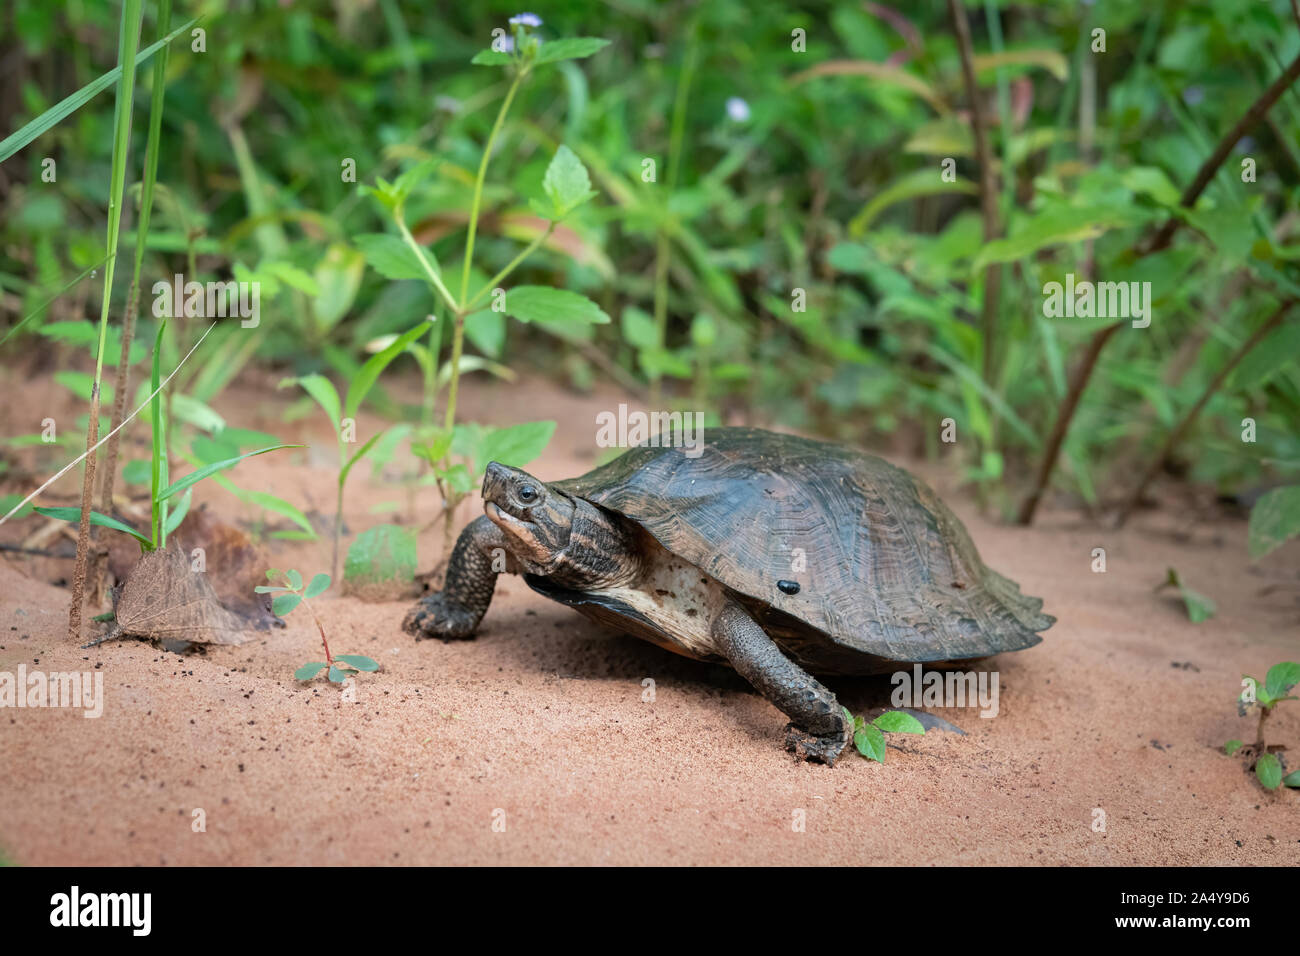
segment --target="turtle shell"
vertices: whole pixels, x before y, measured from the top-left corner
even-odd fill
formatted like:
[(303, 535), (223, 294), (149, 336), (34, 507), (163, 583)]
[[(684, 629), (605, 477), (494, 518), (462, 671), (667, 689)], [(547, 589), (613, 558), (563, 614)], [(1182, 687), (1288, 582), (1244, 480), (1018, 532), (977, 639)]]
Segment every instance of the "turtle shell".
[(706, 572), (740, 599), (784, 648), (806, 666), (825, 672), (870, 673), (900, 662), (959, 662), (1032, 646), (1056, 619), (1041, 612), (1042, 600), (1021, 594), (1018, 585), (985, 566), (964, 526), (921, 480), (879, 458), (839, 445), (749, 428), (706, 428), (702, 452), (692, 458), (683, 447), (637, 446), (603, 467), (553, 486), (638, 523), (669, 551)]

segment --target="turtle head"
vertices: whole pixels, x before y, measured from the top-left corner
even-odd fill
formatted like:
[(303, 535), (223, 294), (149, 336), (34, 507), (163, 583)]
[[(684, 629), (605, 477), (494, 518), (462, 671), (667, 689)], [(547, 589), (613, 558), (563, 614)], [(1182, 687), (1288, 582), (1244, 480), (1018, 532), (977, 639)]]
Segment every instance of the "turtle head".
[(547, 574), (569, 545), (575, 514), (575, 501), (567, 495), (549, 487), (524, 471), (493, 462), (486, 467), (482, 491), (485, 515), (504, 532), (508, 548), (530, 574)]

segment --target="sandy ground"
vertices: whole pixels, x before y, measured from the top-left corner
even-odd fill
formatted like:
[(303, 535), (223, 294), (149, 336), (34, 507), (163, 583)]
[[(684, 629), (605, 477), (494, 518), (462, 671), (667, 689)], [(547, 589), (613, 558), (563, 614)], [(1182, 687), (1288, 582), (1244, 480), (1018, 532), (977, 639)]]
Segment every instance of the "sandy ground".
[[(1300, 864), (1300, 792), (1266, 793), (1221, 746), (1227, 738), (1253, 739), (1254, 721), (1235, 714), (1240, 675), (1300, 654), (1300, 549), (1293, 544), (1251, 567), (1242, 521), (1202, 524), (1147, 512), (1120, 534), (1094, 527), (1072, 511), (1048, 511), (1031, 531), (985, 521), (942, 466), (921, 470), (968, 525), (986, 561), (1040, 597), (1058, 621), (1038, 647), (986, 662), (1000, 674), (1000, 714), (983, 720), (973, 708), (938, 712), (967, 733), (892, 738), (885, 766), (847, 754), (834, 769), (795, 762), (780, 746), (785, 718), (726, 668), (693, 662), (601, 628), (506, 578), (475, 642), (415, 642), (398, 628), (408, 602), (373, 604), (329, 595), (318, 602), (334, 651), (373, 656), (383, 669), (359, 680), (354, 704), (325, 682), (298, 684), (291, 672), (320, 653), (311, 620), (300, 613), (245, 645), (180, 656), (137, 641), (81, 650), (66, 641), (67, 591), (48, 583), (58, 562), (0, 557), (0, 670), (101, 670), (107, 703), (98, 720), (67, 709), (0, 710), (0, 848), (20, 864), (792, 864)], [(311, 449), (252, 458), (230, 474), (242, 486), (272, 490), (305, 508), (330, 509), (333, 439), (322, 419), (279, 425), (288, 397), (255, 378), (229, 390), (217, 406), (233, 424), (315, 442)], [(560, 425), (549, 452), (531, 469), (545, 480), (567, 477), (592, 466), (595, 413), (622, 400), (610, 390), (581, 398), (536, 381), (513, 389), (470, 383), (463, 419), (502, 423), (554, 416)], [(349, 488), (346, 515), (352, 534), (388, 517), (369, 509), (406, 495), (363, 471)], [(1218, 603), (1218, 616), (1195, 627), (1172, 597), (1152, 592), (1170, 564)], [(891, 684), (883, 678), (827, 681), (856, 713), (887, 706)], [(329, 549), (324, 541), (268, 544), (275, 565), (326, 571)], [(7, 408), (3, 434), (34, 430), (27, 417), (60, 401), (57, 386), (25, 385), (30, 404)], [(1300, 705), (1283, 705), (1270, 723), (1269, 740), (1300, 748)], [(228, 493), (208, 482), (196, 497), (232, 520), (250, 517)], [(422, 567), (438, 557), (441, 535), (421, 538)], [(1107, 550), (1107, 573), (1090, 571), (1095, 546)], [(423, 521), (435, 514), (435, 493), (418, 498)], [(476, 498), (462, 508), (457, 527), (479, 512)], [(654, 680), (654, 701), (643, 700), (646, 678)]]

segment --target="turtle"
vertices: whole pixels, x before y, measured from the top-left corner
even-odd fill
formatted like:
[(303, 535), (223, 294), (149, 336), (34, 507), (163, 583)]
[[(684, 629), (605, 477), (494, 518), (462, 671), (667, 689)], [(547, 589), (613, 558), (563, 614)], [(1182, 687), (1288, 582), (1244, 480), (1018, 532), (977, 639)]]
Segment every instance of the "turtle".
[(844, 445), (754, 428), (715, 426), (688, 447), (654, 437), (580, 477), (545, 483), (520, 469), (492, 461), (484, 470), (484, 513), (465, 526), (450, 555), (442, 589), (421, 599), (407, 613), (402, 627), (417, 638), (463, 639), (473, 637), (490, 603), (498, 572), (519, 573), (532, 589), (595, 620), (689, 657), (728, 664), (789, 718), (784, 744), (799, 757), (832, 765), (852, 738), (853, 720), (815, 676), (881, 674), (920, 662), (943, 668), (1035, 645), (1056, 619), (1042, 612), (1043, 600), (1022, 594), (1018, 585), (984, 565), (965, 527), (927, 485), (900, 467)]

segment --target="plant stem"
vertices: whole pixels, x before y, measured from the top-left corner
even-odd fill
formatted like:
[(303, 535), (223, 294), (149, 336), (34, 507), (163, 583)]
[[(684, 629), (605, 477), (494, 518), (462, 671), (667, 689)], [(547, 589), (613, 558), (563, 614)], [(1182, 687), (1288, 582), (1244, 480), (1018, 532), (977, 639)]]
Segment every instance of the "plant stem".
[[(161, 123), (170, 45), (164, 45), (159, 51), (154, 62), (148, 135), (146, 143), (145, 165), (140, 197), (140, 211), (137, 224), (133, 274), (122, 331), (120, 357), (116, 378), (112, 425), (114, 429), (120, 424), (125, 413), (130, 371), (129, 358), (138, 313), (140, 279), (151, 215), (158, 163), (158, 150), (161, 134)], [(101, 511), (111, 515), (118, 449), (118, 438), (115, 431), (105, 450), (105, 468), (101, 492)], [(159, 0), (157, 29), (159, 38), (165, 38), (170, 30), (171, 0)]]
[[(519, 70), (512, 81), (492, 128), (484, 150), (476, 178), (469, 222), (460, 289), (460, 301), (464, 303), (468, 290), (469, 278), (486, 171), (491, 157), (494, 144), (518, 88), (528, 71), (526, 68)], [(457, 370), (453, 368), (453, 377)]]
[(69, 613), (69, 637), (78, 642), (81, 637), (82, 610), (90, 542), (90, 516), (95, 476), (96, 457), (93, 450), (97, 445), (103, 361), (107, 342), (108, 320), (120, 227), (134, 93), (135, 64), (142, 14), (142, 0), (124, 0), (119, 29), (119, 64), (121, 72), (118, 80), (107, 229), (107, 250), (109, 255), (105, 270), (95, 374), (92, 386), (86, 445), (87, 453), (83, 479), (77, 553)]
[(552, 234), (557, 224), (555, 221), (550, 221), (544, 232), (534, 239), (532, 243), (521, 252), (506, 266), (490, 280), (464, 305), (463, 310), (466, 314), (473, 312), (480, 299), (491, 290), (496, 288), (516, 267), (534, 251)]
[[(689, 39), (675, 94), (671, 125), (666, 183), (667, 197), (660, 204), (662, 215), (668, 216), (668, 200), (674, 191), (679, 173), (685, 129), (686, 109), (698, 52), (697, 32), (694, 20), (689, 29)], [(657, 231), (654, 286), (654, 316), (657, 348), (661, 350), (665, 347), (667, 334), (667, 298), (671, 248), (667, 227), (661, 223)], [(661, 372), (657, 369), (651, 377), (650, 405), (658, 406), (661, 396)]]
[(1160, 471), (1197, 416), (1233, 370), (1256, 345), (1270, 332), (1281, 323), (1286, 314), (1295, 305), (1295, 300), (1288, 300), (1280, 305), (1268, 320), (1259, 326), (1234, 353), (1204, 390), (1199, 398), (1171, 431), (1162, 447), (1140, 479), (1117, 517), (1116, 527), (1122, 527), (1132, 512), (1136, 508), (1148, 486)]
[(326, 659), (326, 663), (332, 666), (334, 662), (329, 647), (325, 632), (319, 619), (305, 597), (303, 597), (303, 604), (312, 616), (320, 634)]
[[(1260, 96), (1234, 126), (1219, 142), (1216, 148), (1200, 167), (1194, 180), (1187, 188), (1180, 199), (1180, 206), (1190, 209), (1210, 182), (1239, 140), (1253, 129), (1292, 83), (1300, 76), (1300, 54)], [(1174, 233), (1182, 223), (1181, 217), (1170, 218), (1142, 251), (1143, 255), (1167, 248)]]
[[(1020, 525), (1031, 525), (1037, 507), (1049, 481), (1066, 434), (1082, 393), (1105, 345), (1124, 323), (1118, 322), (1101, 329), (1093, 335), (1083, 360), (1072, 377), (1067, 395), (1050, 437), (1034, 488), (1021, 507), (1017, 520)], [(1300, 74), (1300, 55), (1257, 99), (1238, 122), (1220, 141), (1217, 147), (1202, 165), (1194, 181), (1180, 198), (1180, 207), (1192, 207), (1240, 138), (1250, 132), (1282, 94)], [(1150, 242), (1136, 250), (1138, 257), (1166, 248), (1179, 224), (1180, 218), (1173, 215)]]
[(394, 211), (394, 218), (404, 241), (413, 251), (424, 270), (430, 282), (452, 310), (457, 308), (456, 300), (452, 296), (443, 283), (440, 277), (427, 261), (422, 248), (412, 235), (404, 220), (404, 217), (400, 209)]
[[(962, 0), (949, 0), (949, 7), (957, 38), (969, 106), (976, 153), (980, 169), (980, 192), (984, 242), (991, 242), (999, 235), (998, 194), (983, 108), (973, 63), (973, 50), (969, 24)], [(985, 268), (981, 327), (983, 335), (983, 379), (992, 386), (994, 375), (995, 345), (995, 329), (1001, 280), (1002, 264), (994, 263)]]
[(1255, 743), (1256, 755), (1257, 760), (1267, 752), (1266, 750), (1264, 734), (1264, 725), (1273, 708), (1261, 706), (1259, 720), (1257, 726), (1257, 738)]
[[(339, 577), (339, 554), (341, 535), (344, 485), (341, 477), (337, 484), (336, 511), (334, 526), (332, 562), (331, 561), (332, 573), (337, 581)], [(343, 457), (343, 448), (340, 442), (340, 461), (342, 467)]]

